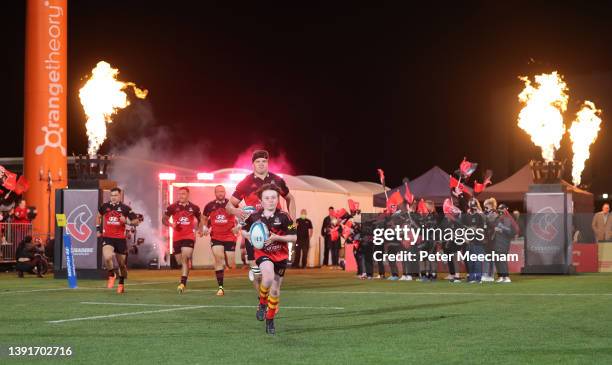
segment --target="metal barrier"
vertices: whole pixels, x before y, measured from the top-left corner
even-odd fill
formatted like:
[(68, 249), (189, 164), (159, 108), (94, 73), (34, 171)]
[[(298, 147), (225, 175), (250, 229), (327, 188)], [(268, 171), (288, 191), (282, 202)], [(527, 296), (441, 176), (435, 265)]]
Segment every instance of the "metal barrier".
[(32, 223), (0, 223), (0, 262), (16, 262), (16, 249), (20, 242), (28, 235), (32, 236)]

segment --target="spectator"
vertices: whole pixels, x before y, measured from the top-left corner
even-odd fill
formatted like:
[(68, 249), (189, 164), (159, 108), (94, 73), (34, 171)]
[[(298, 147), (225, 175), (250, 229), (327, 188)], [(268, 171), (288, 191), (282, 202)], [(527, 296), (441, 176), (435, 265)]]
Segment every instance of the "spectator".
[[(500, 204), (498, 207), (498, 217), (495, 223), (494, 232), (494, 251), (498, 254), (507, 255), (510, 249), (510, 244), (517, 231), (516, 227), (512, 217), (508, 212), (508, 207), (504, 204)], [(499, 278), (498, 277), (497, 283), (510, 283), (511, 280), (508, 273), (508, 263), (505, 261), (496, 261), (495, 263)]]
[[(461, 282), (458, 262), (456, 262), (456, 256), (459, 249), (458, 245), (450, 238), (442, 241), (442, 246), (444, 254), (448, 254), (450, 258), (447, 262), (449, 275), (445, 278), (452, 283), (457, 283)], [(445, 213), (443, 220), (440, 223), (440, 228), (444, 230), (446, 229), (455, 230), (461, 226), (459, 221), (458, 221), (460, 217), (459, 214), (455, 214), (448, 212), (450, 213)]]
[[(393, 229), (397, 226), (401, 226), (403, 223), (403, 219), (400, 215), (400, 212), (396, 204), (391, 204), (389, 208), (385, 217), (385, 228)], [(403, 249), (401, 241), (394, 239), (386, 241), (385, 245), (386, 253), (390, 255), (396, 255)], [(389, 260), (389, 267), (391, 272), (391, 276), (386, 279), (388, 280), (399, 280), (399, 269), (396, 260)]]
[[(462, 218), (464, 226), (475, 231), (480, 230), (484, 230), (486, 226), (486, 219), (476, 198), (472, 198), (468, 203), (468, 208), (467, 213)], [(468, 267), (468, 283), (480, 283), (482, 278), (483, 262), (477, 259), (475, 260), (467, 259), (466, 263)], [(471, 254), (481, 255), (485, 253), (485, 243), (484, 239), (479, 240), (478, 238), (474, 237), (474, 239), (467, 243), (467, 249)]]
[(8, 211), (0, 211), (0, 223), (7, 223), (10, 216), (10, 210)]
[[(407, 281), (416, 280), (419, 275), (419, 262), (416, 260), (408, 260), (403, 262), (403, 274), (400, 280)], [(416, 212), (417, 203), (416, 199), (411, 206), (407, 202), (406, 207), (405, 220), (407, 225), (414, 229), (420, 228), (417, 222), (419, 222), (419, 216)], [(416, 238), (412, 236), (412, 239), (403, 242), (405, 254), (412, 254), (414, 258), (418, 258), (419, 252), (418, 246), (415, 243)]]
[(293, 268), (305, 268), (307, 264), (308, 255), (309, 247), (309, 243), (313, 233), (313, 226), (311, 221), (307, 217), (307, 209), (302, 209), (300, 214), (300, 218), (296, 219), (297, 229), (297, 240), (295, 244), (295, 255), (293, 263)]
[(360, 249), (363, 262), (363, 268), (365, 272), (367, 279), (373, 279), (374, 262), (373, 257), (374, 253), (373, 234), (373, 230), (375, 227), (375, 221), (373, 218), (373, 214), (368, 215), (366, 214), (360, 217), (361, 225), (361, 232)]
[[(495, 198), (490, 198), (485, 200), (483, 204), (486, 221), (485, 240), (485, 254), (491, 254), (494, 250), (495, 224), (498, 218), (497, 209), (497, 202)], [(495, 273), (495, 265), (493, 261), (485, 261), (484, 263), (483, 274), (481, 280), (483, 282), (493, 282)]]
[(608, 241), (612, 240), (612, 218), (610, 215), (610, 207), (609, 203), (604, 203), (602, 207), (602, 211), (595, 214), (592, 221), (592, 228), (595, 234), (596, 241), (599, 242), (604, 241)]
[(339, 265), (341, 242), (342, 229), (341, 222), (337, 217), (333, 217), (330, 222), (331, 224), (329, 229), (332, 267), (334, 269), (342, 269)]
[(31, 222), (29, 218), (28, 217), (28, 210), (26, 205), (26, 201), (25, 199), (21, 199), (17, 207), (14, 209), (13, 214), (12, 222), (15, 223), (29, 223)]
[(18, 277), (23, 278), (24, 276), (24, 272), (32, 272), (35, 266), (37, 269), (37, 276), (43, 278), (41, 273), (42, 269), (40, 259), (36, 254), (38, 253), (42, 253), (43, 249), (38, 245), (33, 244), (31, 236), (26, 236), (23, 241), (20, 242), (16, 250), (16, 257), (17, 263), (16, 268), (18, 275)]
[(0, 211), (0, 243), (4, 243), (6, 242), (5, 229), (5, 225), (4, 225), (6, 217), (9, 215), (7, 212)]
[[(424, 229), (435, 229), (438, 225), (436, 212), (434, 202), (428, 199), (425, 203), (426, 211), (422, 213), (420, 218), (421, 224)], [(428, 256), (424, 259), (420, 260), (421, 276), (421, 282), (434, 281), (437, 279), (437, 260), (430, 261)], [(419, 251), (425, 251), (429, 254), (435, 254), (437, 251), (437, 244), (431, 237), (427, 237), (430, 239), (421, 241), (418, 245)]]
[(324, 218), (321, 229), (321, 235), (324, 239), (324, 257), (322, 266), (327, 266), (329, 263), (329, 254), (331, 250), (331, 223), (334, 218), (334, 209), (332, 205), (328, 209), (328, 215)]

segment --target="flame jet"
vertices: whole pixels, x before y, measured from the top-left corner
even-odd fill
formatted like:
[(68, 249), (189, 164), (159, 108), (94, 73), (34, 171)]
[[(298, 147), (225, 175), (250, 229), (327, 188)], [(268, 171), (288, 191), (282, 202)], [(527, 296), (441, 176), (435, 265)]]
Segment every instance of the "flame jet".
[(518, 118), (518, 126), (530, 135), (532, 142), (542, 150), (542, 157), (545, 161), (549, 162), (554, 160), (555, 151), (559, 149), (561, 140), (565, 132), (565, 127), (562, 114), (566, 109), (569, 97), (567, 93), (568, 89), (563, 77), (555, 71), (550, 74), (542, 74), (535, 76), (535, 88), (528, 77), (519, 77), (525, 84), (523, 91), (518, 95), (519, 101), (525, 105), (520, 112)]
[(125, 82), (117, 80), (118, 69), (112, 68), (110, 64), (104, 61), (100, 61), (92, 71), (91, 75), (83, 87), (79, 90), (79, 96), (87, 118), (86, 127), (88, 139), (88, 155), (95, 156), (103, 142), (106, 140), (107, 133), (106, 126), (111, 123), (113, 115), (130, 104), (127, 95), (124, 91), (127, 87), (132, 87), (135, 95), (139, 98), (144, 99), (148, 93), (147, 90), (139, 89), (133, 82)]

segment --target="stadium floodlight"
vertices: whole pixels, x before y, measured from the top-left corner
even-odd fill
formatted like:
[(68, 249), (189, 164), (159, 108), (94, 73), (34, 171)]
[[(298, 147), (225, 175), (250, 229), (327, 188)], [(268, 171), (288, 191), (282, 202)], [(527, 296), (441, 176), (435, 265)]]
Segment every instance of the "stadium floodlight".
[(207, 173), (201, 172), (203, 173), (197, 173), (197, 179), (200, 180), (214, 180), (214, 173)]
[(176, 175), (175, 173), (161, 172), (163, 173), (159, 173), (159, 180), (166, 181), (171, 181), (176, 180)]
[(246, 176), (246, 174), (242, 173), (232, 173), (230, 174), (229, 175), (229, 179), (232, 181), (239, 181), (243, 180)]

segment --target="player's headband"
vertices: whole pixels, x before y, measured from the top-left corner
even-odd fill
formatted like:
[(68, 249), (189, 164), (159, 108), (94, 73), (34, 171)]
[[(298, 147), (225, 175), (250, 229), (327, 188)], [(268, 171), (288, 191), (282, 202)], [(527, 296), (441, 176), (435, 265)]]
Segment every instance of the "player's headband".
[(261, 158), (269, 159), (269, 155), (267, 151), (263, 150), (257, 150), (253, 152), (252, 157), (252, 162), (253, 162), (258, 159)]

